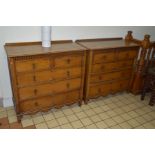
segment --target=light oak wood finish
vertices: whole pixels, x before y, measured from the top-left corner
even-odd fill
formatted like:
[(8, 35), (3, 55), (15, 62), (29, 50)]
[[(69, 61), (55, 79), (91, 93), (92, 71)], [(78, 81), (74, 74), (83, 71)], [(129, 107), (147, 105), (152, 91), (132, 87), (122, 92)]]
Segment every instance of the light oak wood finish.
[(116, 38), (112, 39), (99, 39), (77, 40), (76, 42), (82, 46), (87, 48), (89, 51), (87, 54), (87, 61), (86, 68), (87, 68), (85, 80), (85, 86), (84, 91), (85, 89), (84, 97), (85, 103), (87, 103), (89, 99), (94, 98), (101, 96), (105, 96), (109, 94), (113, 94), (118, 92), (125, 91), (129, 89), (129, 82), (130, 82), (133, 69), (133, 65), (136, 58), (137, 58), (139, 47), (140, 46), (135, 43), (129, 43), (124, 40), (121, 38)]
[(85, 65), (86, 53), (87, 49), (77, 44), (70, 41), (55, 41), (57, 42), (52, 42), (52, 46), (49, 48), (43, 48), (40, 42), (20, 43), (11, 43), (4, 45), (7, 53), (12, 85), (14, 103), (18, 117), (19, 121), (20, 121), (22, 115), (34, 113), (40, 111), (45, 111), (51, 108), (59, 108), (65, 105), (70, 105), (77, 102), (81, 105), (83, 98), (83, 90), (85, 69)]

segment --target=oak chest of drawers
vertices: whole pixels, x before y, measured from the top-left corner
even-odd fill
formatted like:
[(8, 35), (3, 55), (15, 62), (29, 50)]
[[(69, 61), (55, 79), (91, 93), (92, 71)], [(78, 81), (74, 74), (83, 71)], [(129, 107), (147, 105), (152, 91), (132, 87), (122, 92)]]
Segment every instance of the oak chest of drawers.
[(69, 105), (77, 102), (81, 103), (83, 99), (83, 88), (85, 68), (86, 49), (77, 44), (70, 41), (60, 41), (56, 42), (53, 42), (51, 48), (42, 48), (41, 43), (30, 43), (6, 44), (5, 47), (7, 53), (12, 85), (13, 98), (16, 109), (17, 114), (19, 119), (22, 114), (28, 114), (40, 111), (45, 111), (53, 107), (59, 108), (65, 105)]
[(129, 44), (125, 42), (122, 38), (117, 38), (113, 39), (97, 39), (77, 40), (76, 42), (89, 50), (87, 56), (86, 69), (87, 67), (86, 74), (85, 82), (84, 95), (84, 99), (86, 103), (91, 98), (95, 98), (101, 96), (105, 96), (109, 94), (112, 94), (123, 91), (128, 90), (130, 81), (132, 76), (133, 67), (134, 61), (137, 56), (139, 48), (136, 44), (133, 43)]

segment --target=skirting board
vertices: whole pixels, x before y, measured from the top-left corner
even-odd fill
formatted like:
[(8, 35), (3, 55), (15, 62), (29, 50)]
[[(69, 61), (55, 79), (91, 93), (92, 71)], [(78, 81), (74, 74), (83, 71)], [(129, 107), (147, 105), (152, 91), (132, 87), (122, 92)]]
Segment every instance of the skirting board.
[(11, 97), (7, 98), (3, 98), (3, 107), (8, 107), (13, 106), (13, 101)]

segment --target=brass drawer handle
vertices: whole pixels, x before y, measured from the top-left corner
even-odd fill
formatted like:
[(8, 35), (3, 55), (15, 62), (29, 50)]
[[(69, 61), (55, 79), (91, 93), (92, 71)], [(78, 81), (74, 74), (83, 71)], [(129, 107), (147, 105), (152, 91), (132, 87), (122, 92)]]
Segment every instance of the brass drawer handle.
[(67, 75), (69, 78), (70, 74), (70, 71), (67, 71)]
[(70, 59), (67, 59), (67, 63), (70, 64)]
[(36, 76), (34, 74), (33, 79), (33, 81), (36, 81)]
[(36, 64), (34, 63), (32, 65), (34, 71), (36, 68)]
[(101, 88), (99, 88), (98, 91), (98, 93), (101, 93)]
[(37, 106), (38, 106), (38, 102), (35, 102), (34, 105)]
[(67, 88), (70, 88), (70, 83), (67, 83)]
[(38, 90), (36, 89), (34, 89), (34, 94), (37, 95)]

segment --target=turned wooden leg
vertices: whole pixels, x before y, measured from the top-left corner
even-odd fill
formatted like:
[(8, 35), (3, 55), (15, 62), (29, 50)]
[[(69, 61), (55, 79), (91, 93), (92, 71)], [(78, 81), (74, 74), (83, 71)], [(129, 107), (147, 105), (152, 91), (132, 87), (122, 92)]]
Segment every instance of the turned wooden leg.
[(147, 77), (146, 80), (145, 79), (143, 89), (141, 95), (141, 100), (144, 100), (147, 89), (148, 81)]
[(155, 89), (154, 87), (151, 94), (151, 98), (149, 104), (151, 106), (153, 106), (155, 103)]
[(17, 115), (17, 120), (20, 124), (22, 117), (21, 115)]

